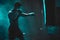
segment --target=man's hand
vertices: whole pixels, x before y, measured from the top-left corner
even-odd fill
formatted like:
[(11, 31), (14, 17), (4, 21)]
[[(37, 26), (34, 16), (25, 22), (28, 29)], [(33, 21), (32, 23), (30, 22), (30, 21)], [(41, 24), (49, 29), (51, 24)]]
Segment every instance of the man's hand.
[(32, 13), (28, 13), (29, 15), (36, 14), (34, 12), (30, 12)]

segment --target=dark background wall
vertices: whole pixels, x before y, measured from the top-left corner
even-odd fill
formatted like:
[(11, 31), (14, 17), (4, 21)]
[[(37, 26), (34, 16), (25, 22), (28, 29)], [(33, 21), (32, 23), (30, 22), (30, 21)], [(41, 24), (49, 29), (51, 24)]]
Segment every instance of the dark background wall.
[(60, 0), (56, 0), (56, 4), (55, 11), (56, 23), (57, 26), (60, 26)]
[(47, 23), (48, 31), (49, 39), (52, 40), (60, 40), (60, 0), (47, 0), (47, 4), (46, 2), (47, 6)]
[(60, 7), (60, 0), (56, 0), (56, 7)]

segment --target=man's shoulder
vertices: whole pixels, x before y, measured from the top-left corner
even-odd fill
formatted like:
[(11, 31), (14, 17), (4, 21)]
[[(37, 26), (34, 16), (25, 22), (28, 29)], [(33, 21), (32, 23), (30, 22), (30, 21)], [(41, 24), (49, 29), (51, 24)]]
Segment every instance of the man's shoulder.
[(12, 13), (12, 9), (11, 11), (10, 9), (8, 13)]
[(12, 15), (12, 10), (9, 10), (8, 15), (8, 16)]

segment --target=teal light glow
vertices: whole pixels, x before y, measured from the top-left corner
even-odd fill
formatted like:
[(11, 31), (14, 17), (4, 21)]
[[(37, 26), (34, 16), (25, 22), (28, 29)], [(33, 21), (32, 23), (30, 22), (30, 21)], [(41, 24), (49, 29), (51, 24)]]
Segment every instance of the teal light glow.
[(43, 4), (44, 12), (44, 24), (46, 24), (46, 7), (45, 0), (43, 0)]
[(2, 8), (0, 8), (0, 20), (4, 19), (3, 18), (3, 15)]
[[(2, 14), (0, 14), (0, 20), (2, 20), (3, 19), (3, 15)], [(1, 12), (0, 12), (1, 13)]]
[(60, 27), (54, 26), (48, 26), (48, 34), (57, 34), (57, 32), (59, 28)]

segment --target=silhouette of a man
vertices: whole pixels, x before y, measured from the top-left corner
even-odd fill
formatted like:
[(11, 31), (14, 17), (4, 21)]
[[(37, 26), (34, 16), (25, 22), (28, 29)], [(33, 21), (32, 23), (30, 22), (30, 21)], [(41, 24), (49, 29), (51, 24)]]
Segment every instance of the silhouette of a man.
[[(19, 2), (16, 2), (14, 6), (14, 9), (9, 12), (8, 16), (10, 21), (9, 32), (9, 40), (14, 40), (17, 36), (20, 40), (24, 40), (23, 34), (19, 28), (18, 25), (18, 19), (20, 16), (24, 16), (33, 15), (30, 13), (27, 14), (27, 13), (22, 14), (22, 13), (19, 9), (21, 5)], [(33, 14), (34, 14), (34, 13), (33, 12)]]

